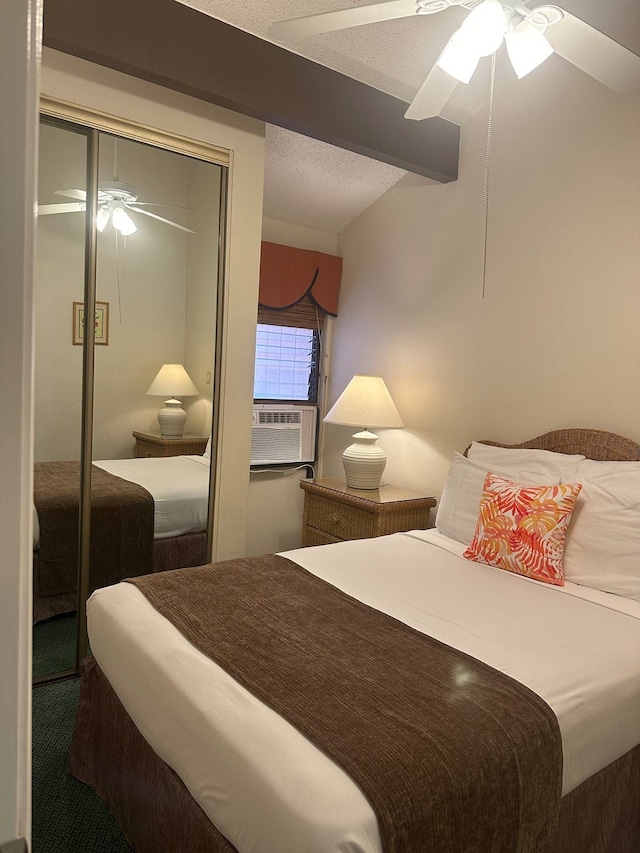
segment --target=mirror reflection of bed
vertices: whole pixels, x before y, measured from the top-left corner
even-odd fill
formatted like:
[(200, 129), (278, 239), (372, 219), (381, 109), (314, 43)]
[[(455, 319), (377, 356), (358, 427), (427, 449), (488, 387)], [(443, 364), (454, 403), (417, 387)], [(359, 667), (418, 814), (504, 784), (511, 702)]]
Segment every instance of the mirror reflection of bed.
[[(98, 227), (105, 226), (97, 236), (95, 365), (93, 381), (92, 500), (89, 591), (133, 574), (201, 564), (206, 557), (210, 465), (207, 438), (211, 435), (221, 181), (221, 166), (101, 131), (98, 135)], [(34, 510), (34, 679), (71, 671), (76, 665), (80, 461), (83, 423), (83, 314), (85, 255), (85, 196), (88, 147), (86, 129), (43, 116), (41, 121), (38, 201), (43, 214), (39, 216), (35, 290), (36, 336), (35, 377), (35, 489), (39, 508)], [(161, 436), (158, 416), (164, 397), (146, 393), (164, 364), (182, 364), (196, 389), (179, 399), (188, 417), (181, 436)], [(149, 437), (146, 445), (134, 437), (133, 432)]]

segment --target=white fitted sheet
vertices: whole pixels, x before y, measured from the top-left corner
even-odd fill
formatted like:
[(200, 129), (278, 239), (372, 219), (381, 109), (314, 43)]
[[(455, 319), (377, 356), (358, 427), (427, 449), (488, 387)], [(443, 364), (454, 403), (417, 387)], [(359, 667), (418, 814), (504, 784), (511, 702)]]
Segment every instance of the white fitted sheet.
[[(417, 532), (297, 550), (284, 555), (346, 592), (428, 634), (470, 654), (526, 684), (548, 702), (559, 719), (564, 753), (563, 792), (569, 791), (640, 742), (640, 603), (570, 584), (560, 589), (462, 559), (463, 546), (434, 531)], [(267, 708), (188, 642), (131, 584), (123, 583), (96, 591), (88, 602), (89, 635), (93, 653), (125, 707), (150, 745), (179, 775), (207, 815), (241, 853), (379, 853), (381, 848), (375, 817), (361, 791), (342, 770), (274, 712)]]
[[(161, 539), (205, 530), (207, 523), (209, 484), (209, 459), (202, 456), (186, 456), (108, 460), (94, 461), (94, 465), (114, 475), (140, 485), (150, 493), (154, 500), (154, 539)], [(39, 520), (34, 506), (33, 516), (34, 550), (39, 546)]]

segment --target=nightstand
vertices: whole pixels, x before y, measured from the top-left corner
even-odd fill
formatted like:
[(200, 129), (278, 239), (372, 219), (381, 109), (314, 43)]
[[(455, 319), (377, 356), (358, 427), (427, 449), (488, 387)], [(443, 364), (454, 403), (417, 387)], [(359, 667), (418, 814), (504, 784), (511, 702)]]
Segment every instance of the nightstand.
[(435, 498), (385, 484), (376, 490), (361, 490), (348, 488), (344, 479), (330, 478), (314, 480), (302, 480), (299, 485), (305, 492), (302, 543), (303, 547), (378, 536), (415, 529), (425, 529), (428, 525), (430, 511), (436, 504)]
[(134, 431), (133, 436), (135, 440), (134, 456), (138, 458), (145, 457), (169, 457), (183, 455), (203, 455), (209, 438), (186, 433), (179, 437), (165, 437), (158, 434), (143, 433)]

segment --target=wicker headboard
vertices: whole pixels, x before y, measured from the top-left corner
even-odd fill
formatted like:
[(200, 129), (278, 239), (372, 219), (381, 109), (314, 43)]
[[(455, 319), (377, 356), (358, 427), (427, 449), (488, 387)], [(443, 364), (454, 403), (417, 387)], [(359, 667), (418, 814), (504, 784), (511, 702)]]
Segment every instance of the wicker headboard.
[(501, 447), (542, 449), (569, 454), (581, 454), (590, 459), (602, 461), (640, 461), (640, 445), (634, 441), (614, 433), (601, 430), (579, 429), (573, 429), (555, 430), (519, 444), (507, 445), (492, 441), (484, 440), (479, 443)]

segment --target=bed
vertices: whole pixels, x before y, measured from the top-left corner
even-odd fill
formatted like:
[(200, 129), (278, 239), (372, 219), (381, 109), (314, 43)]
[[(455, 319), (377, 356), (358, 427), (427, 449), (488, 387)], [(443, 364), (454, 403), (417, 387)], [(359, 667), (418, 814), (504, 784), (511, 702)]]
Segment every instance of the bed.
[[(204, 603), (205, 616), (186, 595), (186, 572), (168, 572), (168, 588), (153, 588), (154, 577), (97, 590), (87, 605), (92, 656), (83, 663), (81, 694), (71, 755), (71, 773), (94, 787), (112, 809), (135, 851), (239, 851), (239, 853), (380, 853), (382, 850), (531, 850), (545, 853), (630, 853), (640, 848), (640, 569), (636, 499), (640, 487), (640, 445), (599, 430), (560, 430), (507, 449), (517, 456), (492, 456), (492, 443), (471, 446), (468, 456), (456, 455), (433, 529), (286, 552), (285, 565), (254, 558), (193, 570), (205, 584), (226, 583), (230, 595)], [(355, 630), (331, 613), (359, 614), (397, 642), (428, 645), (428, 657), (412, 659), (416, 708), (422, 708), (422, 681), (433, 681), (446, 704), (444, 718), (420, 714), (422, 725), (439, 733), (427, 751), (442, 752), (445, 769), (458, 764), (463, 774), (439, 801), (440, 779), (436, 774), (416, 794), (427, 802), (404, 804), (405, 775), (426, 772), (417, 744), (415, 751), (401, 741), (387, 746), (387, 733), (406, 722), (394, 717), (381, 739), (374, 728), (364, 761), (375, 773), (390, 749), (390, 766), (379, 771), (398, 773), (393, 785), (385, 789), (393, 804), (390, 818), (370, 777), (349, 754), (342, 763), (334, 751), (334, 739), (356, 741), (361, 750), (361, 732), (342, 725), (342, 710), (326, 741), (298, 707), (298, 670), (283, 670), (295, 686), (286, 715), (287, 690), (266, 701), (250, 670), (238, 669), (234, 644), (242, 653), (267, 660), (272, 632), (264, 613), (276, 609), (271, 599), (251, 598), (253, 587), (273, 582), (290, 588), (291, 607), (300, 612), (313, 653), (302, 658), (312, 674), (306, 681), (322, 681), (322, 665), (316, 662), (316, 633), (337, 634)], [(536, 501), (551, 481), (555, 490), (576, 492), (571, 525), (566, 528), (564, 586), (480, 563), (469, 554), (472, 514), (485, 506), (488, 477), (521, 483)], [(344, 720), (361, 713), (353, 697), (362, 694), (364, 730), (385, 710), (396, 685), (386, 676), (373, 686), (363, 663), (362, 685), (345, 678), (331, 701), (347, 696)], [(497, 741), (534, 740), (533, 761), (517, 752), (515, 782), (499, 789), (512, 759), (498, 759), (483, 716), (498, 719), (500, 709), (477, 701), (484, 677), (502, 679), (488, 691), (494, 697), (507, 696)], [(299, 636), (285, 632), (270, 651), (269, 680), (277, 681), (283, 661), (306, 654)], [(339, 681), (353, 651), (330, 647), (331, 681)], [(450, 714), (468, 700), (478, 709), (469, 735)], [(216, 645), (216, 658), (200, 650), (189, 633), (192, 621)], [(545, 765), (541, 786), (528, 793), (527, 763)], [(396, 835), (422, 809), (426, 818), (410, 841)], [(162, 614), (172, 594), (185, 611), (173, 624)], [(329, 608), (311, 631), (317, 597), (328, 596)], [(243, 598), (252, 601), (254, 624), (241, 629)], [(312, 602), (295, 597), (299, 578), (314, 589)], [(548, 801), (549, 811), (528, 822), (526, 808)], [(454, 654), (439, 688), (440, 655)], [(401, 803), (408, 813), (396, 811), (396, 788), (402, 789)], [(503, 797), (523, 796), (505, 812)], [(518, 811), (512, 835), (500, 834)], [(546, 451), (554, 458), (526, 456), (526, 451)], [(613, 523), (614, 546), (602, 546)], [(320, 706), (309, 716), (328, 717)]]
[[(91, 590), (117, 581), (140, 570), (156, 571), (200, 565), (205, 561), (209, 486), (209, 456), (191, 456), (105, 460), (93, 462), (92, 493), (96, 508), (92, 514), (93, 521)], [(35, 500), (33, 513), (34, 547), (33, 551), (34, 581), (33, 623), (59, 614), (74, 611), (77, 605), (77, 536), (79, 463), (36, 463), (34, 474)], [(43, 516), (44, 538), (42, 551), (39, 513)]]

